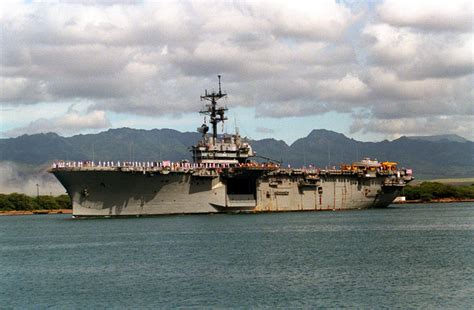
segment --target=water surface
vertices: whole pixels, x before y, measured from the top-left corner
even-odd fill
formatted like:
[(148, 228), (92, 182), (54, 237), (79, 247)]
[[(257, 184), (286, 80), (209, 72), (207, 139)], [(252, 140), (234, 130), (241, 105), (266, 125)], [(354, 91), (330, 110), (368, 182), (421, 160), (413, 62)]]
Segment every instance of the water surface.
[(0, 307), (35, 308), (87, 308), (94, 307), (137, 308), (206, 307), (272, 308), (276, 307), (427, 308), (473, 308), (474, 301), (474, 203), (453, 204), (399, 205), (388, 209), (333, 212), (276, 213), (251, 215), (194, 215), (145, 218), (74, 220), (65, 215), (0, 216)]

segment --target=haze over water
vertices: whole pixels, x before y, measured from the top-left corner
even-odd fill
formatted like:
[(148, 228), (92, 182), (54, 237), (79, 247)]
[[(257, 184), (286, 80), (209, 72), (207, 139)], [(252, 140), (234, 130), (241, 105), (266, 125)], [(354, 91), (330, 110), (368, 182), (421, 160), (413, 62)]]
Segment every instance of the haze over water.
[(113, 307), (145, 308), (196, 307), (332, 307), (379, 308), (383, 307), (418, 308), (472, 308), (474, 302), (474, 203), (453, 204), (402, 205), (383, 210), (367, 210), (340, 212), (279, 213), (250, 215), (198, 215), (119, 219), (72, 220), (69, 215), (0, 216), (0, 299), (2, 307), (32, 308)]

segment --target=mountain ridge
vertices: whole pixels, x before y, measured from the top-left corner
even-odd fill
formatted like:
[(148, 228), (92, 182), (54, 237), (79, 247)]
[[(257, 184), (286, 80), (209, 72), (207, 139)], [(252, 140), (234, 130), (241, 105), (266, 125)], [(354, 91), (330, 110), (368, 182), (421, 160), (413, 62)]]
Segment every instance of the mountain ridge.
[[(378, 142), (362, 142), (348, 137), (343, 134), (323, 129), (314, 129), (308, 135), (288, 144), (284, 141), (271, 138), (250, 141), (258, 155), (280, 161), (285, 165), (297, 166), (314, 165), (320, 167), (337, 166), (341, 163), (349, 163), (367, 157), (399, 162), (401, 166), (414, 168), (418, 176), (429, 178), (452, 177), (474, 177), (474, 143), (468, 140), (461, 142), (454, 139), (443, 139), (444, 135), (436, 136), (432, 139), (403, 137), (390, 141), (386, 140)], [(55, 133), (24, 135), (14, 138), (0, 139), (0, 160), (33, 165), (42, 165), (55, 160), (136, 161), (147, 161), (191, 159), (190, 147), (200, 139), (200, 133), (182, 132), (168, 128), (147, 130), (124, 127), (109, 130), (94, 134), (81, 134), (70, 137), (63, 137)]]

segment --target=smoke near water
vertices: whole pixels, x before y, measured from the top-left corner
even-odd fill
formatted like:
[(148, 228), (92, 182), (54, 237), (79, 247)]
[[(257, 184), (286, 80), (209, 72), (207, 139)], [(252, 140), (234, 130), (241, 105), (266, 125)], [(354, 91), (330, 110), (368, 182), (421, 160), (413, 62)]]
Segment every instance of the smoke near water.
[[(0, 161), (0, 193), (7, 194), (15, 192), (33, 196), (37, 196), (37, 189), (39, 189), (39, 194), (42, 195), (51, 195), (55, 196), (65, 194), (66, 192), (63, 186), (56, 179), (53, 175), (47, 172), (48, 166), (41, 165), (41, 166), (19, 164), (11, 161)], [(39, 188), (37, 186), (38, 183)]]

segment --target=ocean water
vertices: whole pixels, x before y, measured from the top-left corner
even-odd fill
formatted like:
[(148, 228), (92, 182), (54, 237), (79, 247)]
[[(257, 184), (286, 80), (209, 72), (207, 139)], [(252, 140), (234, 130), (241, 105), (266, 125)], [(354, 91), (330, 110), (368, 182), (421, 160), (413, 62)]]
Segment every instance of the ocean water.
[(145, 218), (74, 220), (67, 215), (0, 216), (0, 308), (176, 308), (318, 308), (461, 308), (474, 308), (474, 203), (452, 204), (400, 205), (381, 210), (257, 214), (251, 215), (194, 215)]

